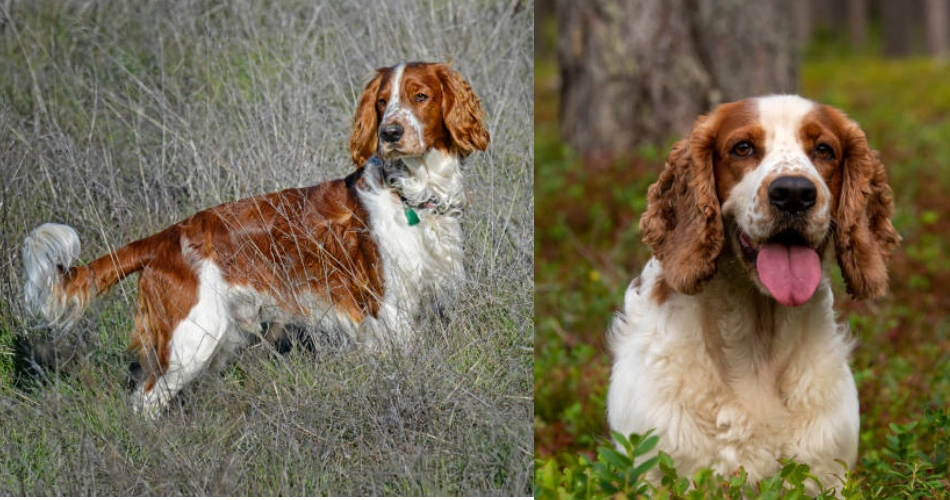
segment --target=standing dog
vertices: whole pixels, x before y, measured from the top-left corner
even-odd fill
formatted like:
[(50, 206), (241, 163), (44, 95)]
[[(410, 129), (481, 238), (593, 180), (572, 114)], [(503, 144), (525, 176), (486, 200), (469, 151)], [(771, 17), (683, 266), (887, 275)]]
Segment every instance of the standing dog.
[(137, 311), (130, 349), (136, 352), (144, 376), (133, 394), (135, 409), (154, 416), (174, 395), (206, 370), (220, 368), (235, 351), (262, 332), (262, 325), (302, 324), (320, 330), (344, 333), (360, 344), (408, 347), (413, 343), (415, 323), (423, 305), (451, 298), (464, 279), (462, 237), (459, 219), (465, 204), (461, 168), (462, 160), (476, 150), (484, 150), (489, 142), (480, 101), (465, 80), (446, 64), (404, 63), (379, 70), (362, 92), (350, 141), (351, 157), (360, 168), (345, 178), (305, 188), (285, 190), (218, 206), (198, 213), (158, 233), (129, 244), (86, 265), (71, 267), (79, 254), (79, 237), (69, 225), (45, 224), (34, 230), (22, 246), (26, 273), (25, 298), (27, 307), (53, 327), (69, 328), (92, 300), (132, 273), (140, 272)]

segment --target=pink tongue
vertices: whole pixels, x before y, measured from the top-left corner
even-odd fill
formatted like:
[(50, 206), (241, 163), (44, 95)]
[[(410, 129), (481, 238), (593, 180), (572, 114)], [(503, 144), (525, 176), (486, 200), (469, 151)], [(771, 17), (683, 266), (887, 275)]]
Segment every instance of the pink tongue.
[(758, 254), (756, 264), (760, 280), (772, 295), (780, 304), (792, 307), (802, 305), (810, 299), (816, 290), (821, 278), (820, 258), (816, 250), (803, 246), (789, 246), (773, 243), (767, 243), (762, 246)]

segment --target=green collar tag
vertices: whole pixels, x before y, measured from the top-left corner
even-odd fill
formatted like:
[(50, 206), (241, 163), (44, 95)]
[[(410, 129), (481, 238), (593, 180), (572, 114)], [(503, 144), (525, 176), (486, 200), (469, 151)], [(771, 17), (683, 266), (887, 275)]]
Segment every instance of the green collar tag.
[(413, 208), (407, 208), (404, 213), (407, 219), (408, 226), (412, 226), (417, 225), (420, 221), (418, 215)]

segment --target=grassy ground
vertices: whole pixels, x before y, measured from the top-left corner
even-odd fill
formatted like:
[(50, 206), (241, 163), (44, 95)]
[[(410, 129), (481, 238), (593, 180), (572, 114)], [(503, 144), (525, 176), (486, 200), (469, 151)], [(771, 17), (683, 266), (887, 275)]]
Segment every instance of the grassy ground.
[[(109, 2), (14, 0), (0, 4), (0, 316), (0, 495), (200, 495), (529, 494), (531, 486), (532, 266), (532, 2), (357, 1), (213, 2), (204, 0)], [(40, 336), (22, 310), (19, 247), (27, 232), (44, 221), (61, 221), (78, 228), (86, 260), (173, 223), (200, 208), (285, 187), (311, 185), (352, 171), (346, 144), (356, 100), (373, 69), (403, 60), (448, 60), (469, 79), (486, 106), (493, 141), (488, 151), (472, 157), (466, 168), (470, 208), (465, 217), (467, 285), (457, 310), (447, 324), (434, 323), (412, 357), (375, 357), (356, 352), (294, 352), (281, 357), (255, 346), (220, 376), (207, 377), (181, 395), (164, 418), (148, 423), (132, 413), (127, 400), (125, 342), (131, 326), (135, 289), (133, 278), (90, 309), (75, 335), (55, 342), (69, 358), (48, 382), (37, 387), (14, 387), (14, 344), (19, 337)]]
[[(855, 497), (939, 497), (948, 491), (947, 447), (950, 442), (950, 316), (950, 267), (948, 238), (950, 210), (946, 197), (950, 181), (950, 68), (924, 60), (885, 61), (871, 58), (812, 57), (804, 62), (800, 91), (804, 96), (842, 108), (860, 123), (887, 166), (898, 209), (894, 222), (905, 241), (890, 266), (891, 293), (882, 299), (862, 304), (848, 299), (837, 278), (837, 309), (859, 340), (852, 365), (861, 400), (860, 462), (849, 484)], [(538, 479), (549, 486), (563, 479), (550, 476), (556, 468), (583, 466), (609, 440), (604, 413), (610, 361), (604, 345), (604, 333), (630, 279), (637, 275), (650, 254), (640, 240), (637, 222), (645, 207), (645, 192), (662, 168), (665, 151), (639, 151), (603, 171), (586, 168), (559, 143), (557, 128), (557, 72), (552, 60), (536, 62), (536, 244), (535, 443), (539, 466), (549, 464)], [(930, 477), (932, 485), (920, 484)]]

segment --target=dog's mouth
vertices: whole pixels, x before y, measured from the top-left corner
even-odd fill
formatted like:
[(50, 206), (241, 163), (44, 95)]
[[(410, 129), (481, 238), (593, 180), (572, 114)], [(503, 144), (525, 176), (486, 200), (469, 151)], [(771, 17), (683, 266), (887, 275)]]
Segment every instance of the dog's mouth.
[(377, 151), (381, 158), (388, 160), (392, 160), (410, 157), (418, 157), (422, 156), (425, 150), (412, 133), (408, 132), (397, 140), (390, 140), (380, 137), (378, 141)]
[(400, 145), (402, 144), (385, 143), (381, 142), (378, 148), (377, 154), (383, 159), (388, 161), (391, 160), (395, 161), (407, 158), (415, 158), (423, 156), (424, 151), (417, 151), (416, 148)]
[(756, 270), (759, 281), (775, 300), (785, 306), (794, 307), (804, 304), (809, 301), (817, 289), (822, 277), (820, 257), (822, 244), (816, 247), (809, 244), (804, 236), (794, 230), (786, 230), (761, 242), (756, 242), (740, 229), (738, 233), (738, 240), (743, 259)]
[(395, 160), (405, 156), (398, 148), (396, 144), (392, 143), (388, 143), (380, 141), (377, 154), (379, 155), (379, 157), (385, 160)]
[(395, 158), (386, 158), (381, 160), (382, 166), (382, 172), (386, 182), (390, 185), (398, 185), (401, 179), (410, 176), (409, 170), (405, 163), (401, 159)]

